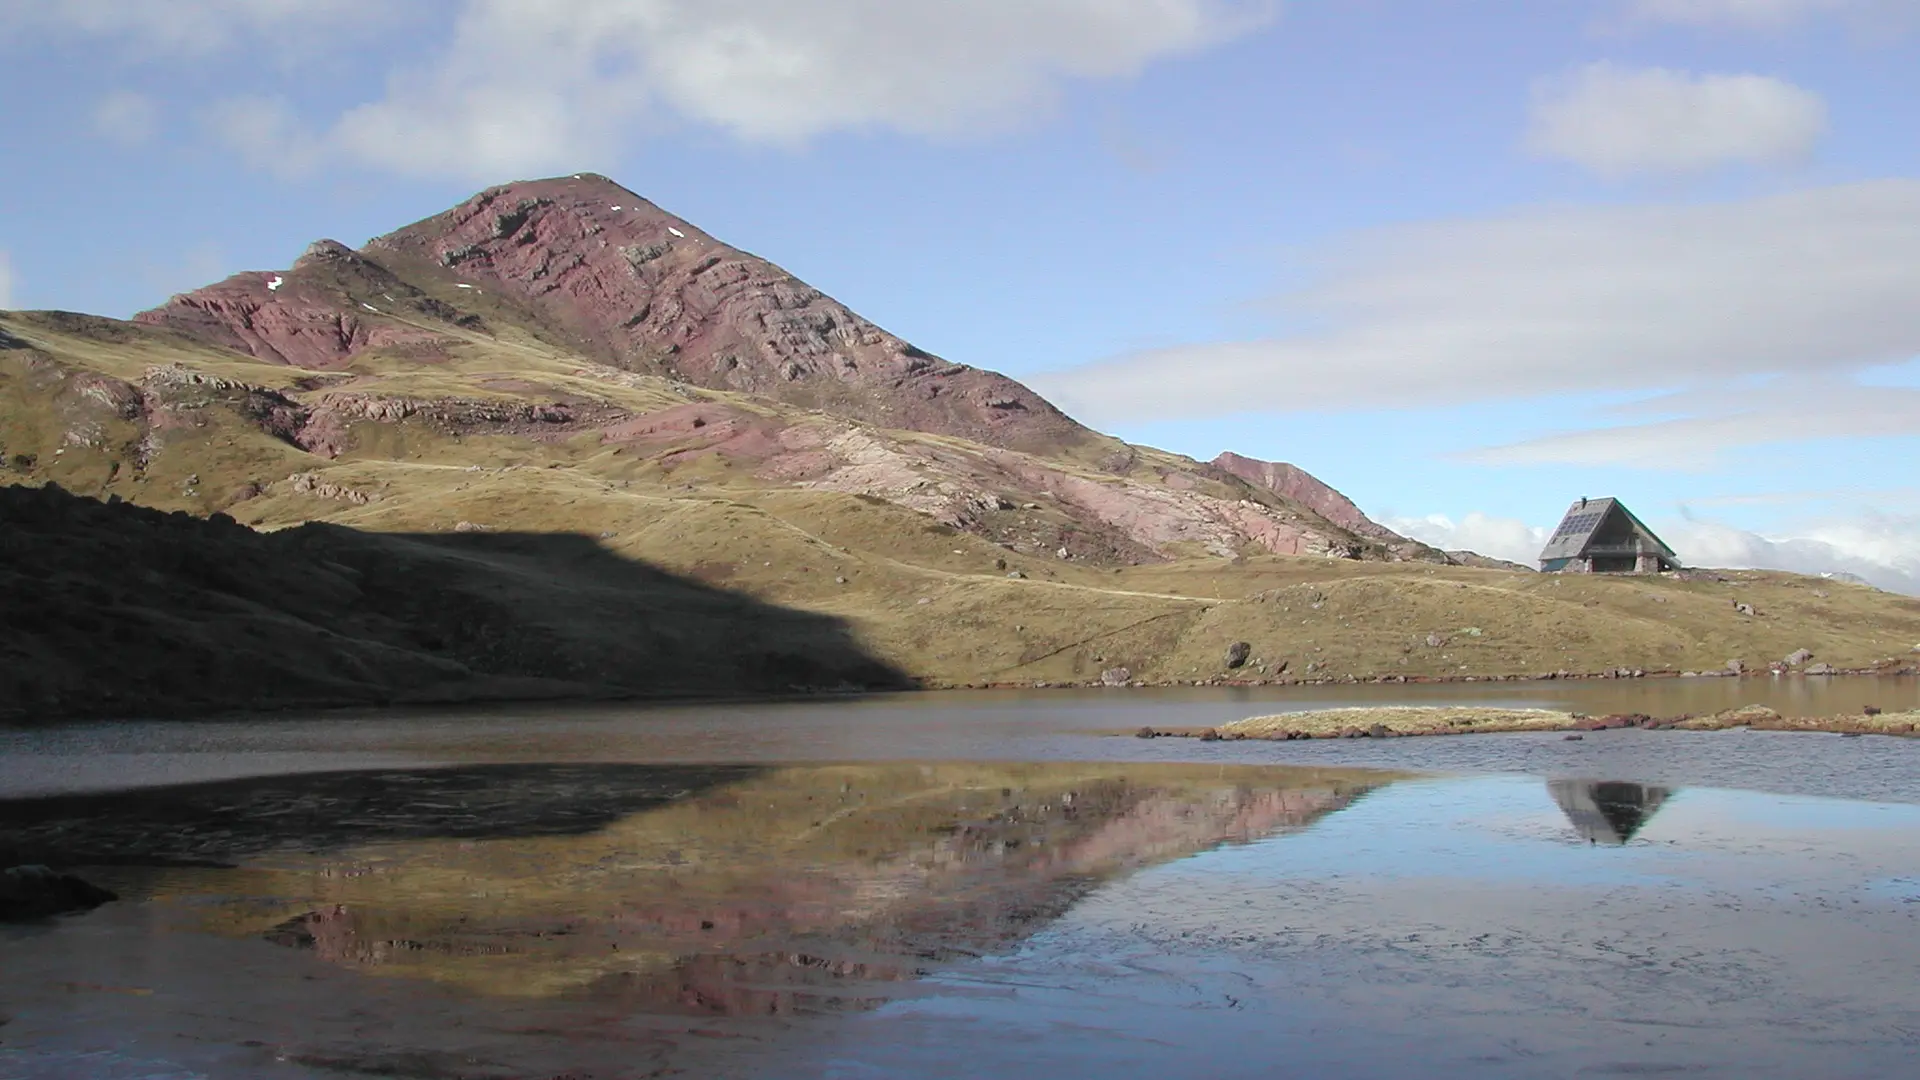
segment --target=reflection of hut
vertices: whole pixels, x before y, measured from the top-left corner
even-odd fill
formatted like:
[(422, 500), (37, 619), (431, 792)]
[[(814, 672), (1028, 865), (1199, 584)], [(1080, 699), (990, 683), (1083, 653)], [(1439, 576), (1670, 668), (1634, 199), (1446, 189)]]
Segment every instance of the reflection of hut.
[(1681, 565), (1676, 554), (1616, 498), (1581, 499), (1571, 506), (1539, 556), (1542, 572), (1656, 572), (1679, 569)]
[(1653, 816), (1671, 793), (1670, 789), (1627, 782), (1555, 780), (1548, 782), (1548, 790), (1576, 830), (1591, 843), (1625, 844)]

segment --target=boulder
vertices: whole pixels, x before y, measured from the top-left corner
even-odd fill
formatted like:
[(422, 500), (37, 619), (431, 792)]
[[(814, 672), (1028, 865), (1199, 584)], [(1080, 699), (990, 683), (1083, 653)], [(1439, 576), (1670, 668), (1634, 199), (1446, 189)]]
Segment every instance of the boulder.
[(1131, 681), (1132, 677), (1130, 669), (1123, 667), (1116, 667), (1102, 671), (1101, 682), (1107, 686), (1125, 686)]
[(60, 874), (43, 865), (23, 865), (0, 871), (0, 921), (20, 921), (44, 918), (66, 913), (90, 910), (118, 898), (116, 894), (71, 875)]
[(1817, 663), (1808, 666), (1804, 669), (1804, 673), (1808, 675), (1830, 675), (1835, 673), (1835, 669), (1831, 665), (1824, 663)]
[(1226, 666), (1230, 669), (1238, 669), (1247, 663), (1251, 655), (1251, 644), (1244, 641), (1233, 642), (1228, 648), (1225, 657)]
[(1745, 673), (1747, 667), (1742, 660), (1736, 659), (1731, 659), (1726, 664), (1726, 669), (1732, 674), (1737, 676)]
[(1788, 655), (1785, 659), (1785, 663), (1790, 666), (1800, 666), (1813, 659), (1815, 653), (1803, 647)]

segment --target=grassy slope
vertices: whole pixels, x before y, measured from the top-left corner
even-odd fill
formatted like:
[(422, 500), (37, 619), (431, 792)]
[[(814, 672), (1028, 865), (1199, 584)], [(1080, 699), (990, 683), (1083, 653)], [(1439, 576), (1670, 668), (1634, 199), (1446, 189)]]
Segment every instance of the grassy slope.
[[(267, 530), (319, 519), (379, 533), (441, 533), (465, 523), (491, 531), (577, 533), (604, 550), (768, 603), (842, 618), (871, 653), (932, 684), (1089, 680), (1117, 665), (1148, 681), (1285, 675), (1289, 677), (1480, 676), (1630, 668), (1663, 671), (1718, 669), (1735, 657), (1756, 666), (1804, 647), (1839, 668), (1906, 658), (1920, 637), (1920, 601), (1859, 587), (1778, 573), (1730, 572), (1723, 581), (1553, 576), (1470, 568), (1267, 556), (1113, 568), (1020, 555), (892, 504), (765, 481), (713, 454), (670, 468), (663, 458), (675, 445), (608, 447), (591, 435), (558, 440), (453, 433), (419, 421), (356, 424), (352, 451), (330, 462), (271, 437), (214, 390), (183, 404), (141, 469), (134, 458), (152, 425), (113, 414), (76, 384), (76, 371), (136, 380), (156, 362), (293, 393), (301, 373), (110, 323), (81, 331), (16, 314), (8, 324), (55, 363), (23, 350), (0, 351), (0, 459), (31, 454), (34, 464), (0, 471), (6, 482), (56, 481), (75, 489), (203, 515), (220, 509)], [(592, 400), (640, 413), (699, 399), (772, 414), (764, 403), (591, 367), (530, 340), (475, 338), (438, 360), (362, 356), (337, 389), (405, 396)], [(297, 491), (284, 478), (304, 471), (374, 500), (362, 503)], [(1239, 639), (1254, 644), (1254, 662), (1237, 674), (1224, 670), (1225, 647)], [(74, 430), (92, 431), (91, 446), (73, 445)], [(1758, 608), (1756, 618), (1736, 613), (1736, 601)]]

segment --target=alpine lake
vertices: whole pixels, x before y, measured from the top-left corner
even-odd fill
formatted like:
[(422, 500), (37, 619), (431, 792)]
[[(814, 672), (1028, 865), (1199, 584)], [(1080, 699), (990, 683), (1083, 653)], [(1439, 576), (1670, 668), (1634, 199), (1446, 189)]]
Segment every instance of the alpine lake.
[(1800, 714), (1920, 707), (1920, 680), (1838, 677), (1221, 689), (934, 693), (771, 703), (499, 707), (64, 725), (0, 731), (0, 864), (49, 863), (119, 895), (93, 911), (0, 926), (0, 1080), (381, 1077), (571, 1080), (653, 1077), (1510, 1078), (1612, 1076), (1903, 1078), (1920, 1075), (1920, 738), (1646, 730), (1280, 742), (1133, 739), (1139, 726), (1203, 727), (1258, 714), (1355, 704), (1492, 704), (1676, 715), (1757, 703)]

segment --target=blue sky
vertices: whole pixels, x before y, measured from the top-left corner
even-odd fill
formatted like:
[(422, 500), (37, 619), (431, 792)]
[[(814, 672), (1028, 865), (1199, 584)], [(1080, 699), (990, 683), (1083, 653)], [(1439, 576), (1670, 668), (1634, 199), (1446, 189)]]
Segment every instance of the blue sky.
[(123, 316), (236, 270), (281, 268), (321, 235), (356, 244), (508, 179), (597, 169), (732, 243), (769, 257), (927, 350), (1026, 379), (1096, 427), (1206, 459), (1225, 448), (1308, 467), (1386, 522), (1428, 540), (1521, 559), (1575, 496), (1620, 495), (1694, 563), (1847, 571), (1920, 592), (1920, 203), (1920, 3), (1915, 0), (1346, 0), (430, 0), (399, 6), (371, 0), (0, 0), (0, 138), (0, 306), (69, 308)]

